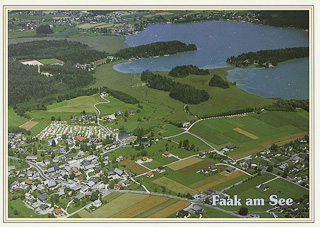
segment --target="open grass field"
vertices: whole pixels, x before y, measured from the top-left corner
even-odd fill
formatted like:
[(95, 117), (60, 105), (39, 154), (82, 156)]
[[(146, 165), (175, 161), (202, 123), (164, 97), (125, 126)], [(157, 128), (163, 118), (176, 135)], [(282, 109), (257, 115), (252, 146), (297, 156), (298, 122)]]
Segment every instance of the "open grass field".
[(131, 160), (127, 160), (120, 163), (123, 164), (128, 168), (132, 170), (134, 172), (138, 174), (144, 173), (148, 171), (149, 170), (139, 165), (133, 161)]
[(176, 213), (182, 209), (187, 207), (190, 203), (185, 201), (179, 201), (161, 210), (160, 211), (149, 216), (147, 217), (150, 218), (162, 218), (167, 217), (175, 213)]
[(231, 195), (236, 195), (236, 194), (244, 191), (251, 188), (254, 188), (262, 183), (263, 183), (276, 177), (268, 173), (262, 173), (261, 175), (253, 178), (245, 182), (230, 189), (225, 192)]
[(117, 192), (113, 192), (111, 193), (106, 196), (102, 198), (102, 200), (110, 202), (111, 201), (121, 196), (122, 195), (124, 194), (122, 193)]
[(29, 130), (39, 123), (40, 122), (35, 122), (30, 120), (30, 121), (27, 122), (20, 126), (18, 126), (27, 130)]
[(164, 202), (168, 200), (169, 200), (169, 198), (156, 196), (151, 196), (136, 204), (122, 211), (111, 216), (109, 217), (112, 218), (132, 218)]
[(170, 168), (171, 168), (171, 169), (176, 171), (184, 168), (194, 164), (197, 163), (202, 162), (203, 160), (197, 157), (190, 157), (192, 158), (183, 159), (185, 160), (178, 161), (167, 166)]
[[(277, 195), (278, 198), (283, 198), (288, 199), (286, 198), (299, 199), (304, 195), (308, 195), (308, 190), (294, 184), (283, 179), (276, 179), (268, 183), (269, 189), (265, 191), (255, 187), (269, 179), (270, 179), (270, 176), (263, 174), (262, 175), (232, 188), (226, 191), (226, 193), (230, 193), (232, 195), (238, 195), (238, 198), (241, 198), (242, 203), (244, 206), (244, 201), (248, 198), (263, 198), (265, 203), (263, 206), (256, 206), (252, 207), (248, 206), (249, 211), (262, 212), (274, 207), (269, 204), (269, 197), (272, 195)], [(239, 210), (239, 207), (234, 207), (225, 207), (226, 210), (236, 211)]]
[(76, 27), (83, 29), (88, 29), (98, 26), (105, 25), (105, 23), (100, 23), (92, 24), (88, 23), (84, 23), (82, 24), (78, 24)]
[(200, 76), (194, 75), (189, 75), (187, 80), (184, 78), (177, 78), (176, 81), (189, 84), (201, 90), (203, 89), (209, 93), (211, 97), (208, 101), (195, 105), (188, 105), (190, 111), (193, 115), (202, 116), (206, 114), (210, 114), (214, 113), (225, 112), (232, 110), (244, 109), (248, 107), (262, 107), (271, 104), (273, 101), (270, 99), (265, 99), (261, 97), (247, 93), (231, 85), (228, 89), (224, 89), (217, 87), (213, 87), (207, 86), (213, 74), (217, 74), (223, 78), (227, 75), (227, 70), (232, 69), (232, 66), (227, 68), (213, 69), (209, 70), (211, 75)]
[(29, 119), (22, 117), (16, 114), (12, 108), (10, 108), (12, 107), (8, 108), (8, 125), (11, 126), (15, 126), (17, 127), (24, 124), (25, 123), (29, 121)]
[(199, 151), (210, 151), (213, 149), (199, 139), (189, 134), (183, 134), (176, 137), (171, 138), (171, 140), (176, 142), (179, 143), (179, 141), (189, 140), (189, 145), (190, 147), (193, 143), (196, 149), (199, 148)]
[(164, 137), (172, 136), (180, 133), (184, 131), (183, 129), (177, 127), (177, 126), (170, 124), (166, 124), (165, 126), (164, 124), (164, 129), (159, 132), (162, 134), (163, 138)]
[(118, 213), (123, 210), (140, 202), (149, 197), (149, 195), (139, 194), (125, 193), (122, 195), (96, 210), (91, 213), (90, 213), (85, 210), (83, 210), (79, 212), (78, 213), (81, 218), (106, 218)]
[(178, 193), (179, 192), (183, 194), (188, 193), (190, 193), (192, 195), (196, 194), (198, 192), (194, 190), (181, 184), (166, 177), (162, 177), (153, 181), (153, 183), (155, 183), (161, 186), (165, 186), (166, 188), (170, 190)]
[(80, 96), (76, 98), (70, 100), (66, 100), (59, 103), (55, 103), (47, 107), (47, 111), (50, 112), (79, 112), (79, 113), (83, 111), (84, 110), (87, 112), (96, 112), (96, 111), (93, 106), (100, 101), (101, 102), (105, 102), (104, 100), (99, 97), (99, 95), (94, 95), (90, 96)]
[(270, 188), (275, 190), (279, 193), (281, 193), (285, 195), (287, 195), (288, 198), (296, 198), (296, 199), (300, 198), (304, 195), (308, 195), (309, 194), (307, 189), (304, 188), (299, 186), (280, 178), (281, 179), (277, 179), (266, 184), (270, 187)]
[[(34, 210), (31, 209), (26, 207), (26, 205), (20, 200), (22, 199), (16, 199), (18, 200), (10, 201), (9, 200), (8, 209), (8, 217), (11, 218), (46, 218), (49, 216), (45, 215), (40, 215), (35, 213)], [(17, 213), (19, 214), (15, 214), (15, 211), (19, 212)]]
[(38, 61), (45, 65), (48, 64), (64, 64), (64, 62), (55, 58), (50, 58), (52, 59), (39, 59)]
[(202, 169), (210, 166), (214, 164), (216, 162), (214, 162), (210, 160), (201, 160), (203, 161), (199, 162), (193, 164), (189, 166), (187, 166), (176, 171), (184, 175), (188, 175), (192, 173), (196, 173), (198, 171)]
[(203, 206), (202, 208), (204, 209), (203, 214), (203, 218), (236, 218), (235, 216), (225, 213), (215, 209)]
[(228, 181), (241, 176), (245, 174), (243, 173), (239, 171), (240, 172), (236, 172), (229, 175), (225, 177), (223, 177), (214, 181), (211, 182), (203, 185), (195, 189), (196, 191), (201, 192), (218, 185), (223, 183), (228, 182)]
[(255, 153), (264, 149), (264, 147), (269, 146), (273, 143), (276, 143), (284, 141), (293, 140), (308, 133), (308, 113), (302, 110), (298, 110), (297, 112), (281, 112), (277, 111), (269, 112), (265, 111), (260, 114), (249, 114), (248, 116), (233, 118), (219, 118), (200, 121), (191, 128), (191, 132), (201, 137), (218, 149), (224, 147), (229, 144), (235, 144), (238, 148), (228, 154), (233, 158), (240, 158)]
[(233, 130), (242, 134), (254, 140), (257, 139), (258, 139), (260, 138), (254, 135), (239, 128), (234, 128)]

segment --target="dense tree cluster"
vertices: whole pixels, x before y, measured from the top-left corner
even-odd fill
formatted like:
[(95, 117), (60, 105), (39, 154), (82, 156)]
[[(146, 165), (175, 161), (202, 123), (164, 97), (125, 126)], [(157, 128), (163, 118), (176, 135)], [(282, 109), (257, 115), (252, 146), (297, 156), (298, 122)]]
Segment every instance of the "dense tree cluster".
[(227, 116), (239, 114), (247, 113), (255, 111), (258, 108), (253, 108), (249, 107), (244, 109), (235, 110), (224, 112), (217, 113), (213, 114), (206, 114), (202, 117), (204, 118), (217, 117), (223, 116)]
[(116, 57), (120, 57), (125, 59), (134, 58), (146, 58), (156, 56), (161, 56), (179, 53), (182, 52), (193, 51), (197, 50), (196, 46), (194, 44), (190, 44), (188, 45), (179, 41), (170, 41), (166, 42), (158, 42), (145, 45), (142, 45), (134, 47), (125, 48), (120, 50), (113, 55)]
[(141, 75), (141, 80), (147, 82), (147, 85), (152, 88), (165, 91), (169, 91), (170, 93), (169, 92), (170, 97), (178, 100), (184, 103), (189, 104), (198, 104), (202, 102), (206, 101), (210, 98), (209, 94), (205, 91), (203, 90), (199, 90), (189, 85), (183, 84), (176, 82), (171, 79), (165, 77), (158, 74), (155, 74), (149, 71), (144, 71)]
[(109, 89), (107, 90), (109, 94), (118, 99), (126, 103), (131, 104), (135, 104), (140, 102), (134, 97), (130, 95), (120, 91), (111, 89)]
[(36, 66), (26, 66), (17, 61), (10, 59), (8, 64), (9, 76), (8, 88), (9, 100), (9, 105), (14, 105), (18, 103), (22, 103), (34, 100), (38, 98), (42, 98), (52, 94), (60, 93), (68, 90), (85, 86), (93, 80), (93, 76), (91, 72), (84, 70), (79, 69), (70, 64), (66, 64), (62, 66), (54, 66), (52, 65), (42, 66), (41, 69), (45, 70), (55, 75), (51, 77), (47, 77), (38, 73)]
[(40, 25), (36, 30), (36, 34), (38, 35), (42, 35), (51, 34), (53, 33), (53, 31), (50, 27), (49, 25)]
[(217, 87), (224, 88), (224, 89), (229, 88), (229, 83), (221, 78), (221, 77), (216, 74), (215, 73), (209, 82), (209, 86), (213, 87)]
[(79, 42), (63, 40), (43, 40), (39, 41), (35, 41), (18, 43), (9, 45), (8, 52), (9, 57), (13, 57), (17, 59), (36, 59), (57, 58), (65, 62), (69, 62), (75, 64), (78, 62), (82, 64), (89, 63), (93, 61), (107, 57), (107, 53), (103, 51), (99, 51), (92, 49), (87, 45), (83, 44)]
[(291, 112), (296, 111), (297, 108), (300, 108), (308, 112), (309, 112), (309, 100), (287, 100), (277, 99), (273, 104), (265, 107), (266, 110), (273, 111), (284, 111)]
[(182, 66), (177, 66), (170, 71), (169, 74), (170, 76), (175, 77), (185, 77), (189, 75), (189, 74), (200, 75), (207, 75), (209, 74), (209, 70), (207, 69), (200, 69), (196, 66), (192, 65), (184, 65)]
[(264, 10), (262, 11), (257, 11), (258, 17), (262, 24), (281, 27), (292, 27), (304, 29), (308, 29), (309, 27), (309, 11), (307, 10)]
[(251, 65), (256, 63), (260, 67), (269, 67), (269, 64), (275, 66), (280, 62), (300, 58), (304, 58), (309, 56), (309, 48), (307, 47), (297, 47), (293, 48), (289, 48), (270, 50), (260, 50), (262, 51), (244, 53), (236, 57), (234, 56), (229, 57), (226, 61), (231, 64), (236, 66), (237, 67), (241, 67)]

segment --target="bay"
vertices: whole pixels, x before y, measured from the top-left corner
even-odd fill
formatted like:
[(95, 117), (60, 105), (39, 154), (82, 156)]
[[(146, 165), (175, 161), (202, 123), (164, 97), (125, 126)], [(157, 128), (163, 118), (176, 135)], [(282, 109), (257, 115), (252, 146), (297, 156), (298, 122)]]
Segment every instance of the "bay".
[[(141, 33), (132, 36), (126, 37), (125, 43), (129, 46), (134, 46), (143, 45), (155, 42), (178, 40), (187, 44), (195, 43), (197, 47), (197, 51), (190, 52), (161, 57), (135, 60), (130, 63), (125, 63), (114, 65), (114, 69), (123, 73), (140, 73), (146, 70), (155, 71), (170, 71), (174, 66), (192, 64), (204, 69), (220, 68), (228, 66), (226, 59), (231, 56), (236, 56), (242, 53), (253, 51), (293, 47), (308, 46), (309, 40), (308, 34), (305, 31), (291, 28), (282, 28), (260, 25), (227, 21), (207, 21), (179, 24), (155, 24), (151, 25)], [(299, 92), (294, 95), (275, 93), (269, 89), (269, 86), (256, 86), (257, 90), (252, 87), (258, 84), (255, 82), (249, 83), (248, 80), (253, 78), (253, 75), (259, 75), (267, 80), (271, 78), (273, 73), (281, 73), (282, 78), (290, 78), (294, 81), (300, 81), (302, 72), (306, 84), (308, 81), (308, 64), (308, 60), (301, 60), (300, 66), (295, 66), (300, 60), (294, 62), (296, 63), (280, 64), (274, 68), (265, 70), (253, 68), (243, 70), (236, 68), (235, 72), (229, 71), (230, 76), (226, 77), (231, 81), (236, 81), (239, 88), (251, 93), (265, 97), (278, 97), (287, 99), (294, 98), (303, 99), (308, 96), (308, 89), (299, 87)], [(283, 81), (276, 80), (268, 80), (271, 84), (275, 81), (278, 89), (285, 90), (286, 85), (290, 84), (291, 88), (297, 84), (292, 82), (288, 83)], [(304, 70), (298, 72), (295, 68), (299, 68), (304, 67)], [(243, 82), (246, 75), (248, 78), (245, 83)], [(282, 83), (280, 88), (279, 82)]]

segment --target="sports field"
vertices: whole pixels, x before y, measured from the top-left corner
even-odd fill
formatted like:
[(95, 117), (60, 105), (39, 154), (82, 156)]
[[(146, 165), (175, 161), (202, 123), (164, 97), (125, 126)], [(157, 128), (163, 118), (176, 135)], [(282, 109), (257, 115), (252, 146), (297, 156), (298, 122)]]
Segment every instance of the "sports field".
[(132, 170), (134, 172), (138, 174), (144, 173), (148, 171), (149, 170), (139, 165), (132, 160), (127, 160), (120, 163), (123, 164), (128, 168)]
[(219, 118), (200, 121), (191, 128), (191, 132), (201, 137), (218, 149), (221, 149), (227, 145), (233, 144), (237, 146), (238, 148), (231, 152), (229, 152), (230, 157), (237, 159), (257, 152), (262, 150), (266, 147), (270, 146), (274, 143), (293, 140), (307, 134), (309, 129), (308, 112), (299, 109), (297, 112), (287, 112), (271, 111), (273, 112), (264, 111), (260, 114), (250, 114), (244, 117), (230, 118)]

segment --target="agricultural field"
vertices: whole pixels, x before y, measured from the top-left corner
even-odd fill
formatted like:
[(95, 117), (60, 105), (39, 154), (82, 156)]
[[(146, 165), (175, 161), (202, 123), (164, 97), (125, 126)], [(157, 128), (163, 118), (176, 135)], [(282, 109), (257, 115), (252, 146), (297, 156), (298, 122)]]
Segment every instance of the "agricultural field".
[(134, 172), (138, 174), (144, 173), (148, 171), (149, 170), (139, 165), (133, 161), (131, 160), (127, 160), (120, 163), (123, 164), (128, 168), (132, 170)]
[(196, 163), (202, 162), (203, 160), (197, 157), (193, 157), (189, 158), (176, 162), (167, 166), (170, 168), (171, 168), (171, 169), (176, 171), (187, 167), (192, 165)]
[(181, 141), (187, 140), (189, 141), (189, 145), (190, 147), (193, 143), (194, 144), (196, 151), (199, 147), (199, 151), (210, 151), (213, 149), (199, 139), (189, 134), (186, 133), (172, 138), (171, 139), (171, 140), (177, 142), (175, 143), (179, 143)]
[(18, 126), (27, 130), (29, 130), (39, 123), (40, 122), (35, 122), (31, 120), (27, 122), (20, 126)]
[(285, 143), (300, 137), (308, 133), (308, 113), (302, 110), (298, 110), (298, 112), (282, 112), (274, 111), (272, 112), (264, 111), (260, 114), (249, 114), (248, 116), (231, 118), (219, 118), (200, 121), (191, 128), (191, 132), (201, 137), (218, 149), (221, 149), (226, 146), (233, 144), (237, 146), (238, 148), (229, 153), (230, 157), (237, 159), (238, 158), (244, 157), (262, 150), (265, 148), (270, 146), (274, 143)]
[(194, 190), (176, 182), (166, 177), (162, 177), (152, 181), (155, 183), (161, 186), (165, 186), (168, 189), (175, 192), (179, 192), (183, 194), (188, 193), (190, 193), (192, 195), (196, 194), (198, 192)]

